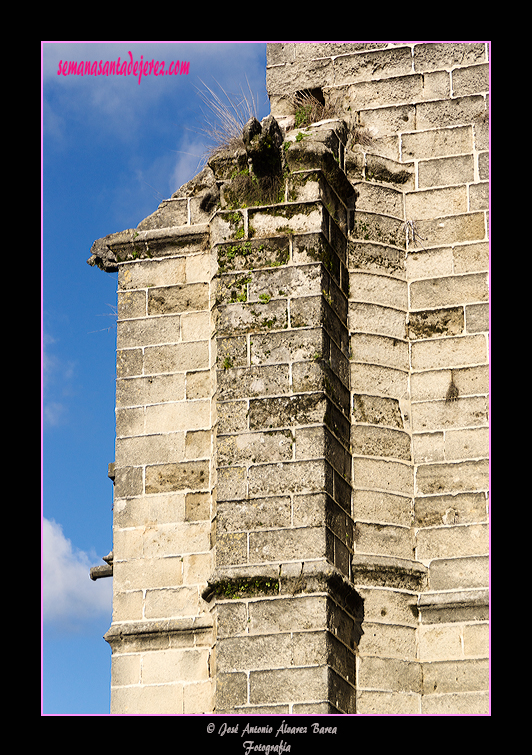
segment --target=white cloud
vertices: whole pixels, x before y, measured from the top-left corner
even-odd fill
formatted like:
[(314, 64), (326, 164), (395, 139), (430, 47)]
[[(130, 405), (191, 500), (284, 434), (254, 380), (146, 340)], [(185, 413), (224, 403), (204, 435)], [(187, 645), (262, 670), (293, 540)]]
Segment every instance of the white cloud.
[(111, 578), (92, 581), (89, 576), (89, 568), (102, 562), (99, 558), (75, 548), (70, 540), (65, 537), (61, 525), (52, 520), (43, 518), (43, 572), (42, 576), (43, 618), (45, 624), (67, 632), (77, 631), (95, 617), (111, 613), (112, 595), (112, 582)]
[(206, 144), (205, 140), (197, 139), (191, 139), (186, 135), (179, 144), (179, 148), (176, 152), (175, 164), (170, 179), (169, 187), (172, 194), (179, 189), (182, 185), (190, 180), (198, 174), (202, 168), (205, 162), (204, 157), (206, 148)]
[(63, 360), (51, 352), (52, 345), (56, 343), (56, 339), (44, 332), (42, 346), (43, 407), (43, 419), (45, 427), (61, 425), (66, 419), (69, 405), (63, 400), (72, 394), (76, 363), (72, 361)]

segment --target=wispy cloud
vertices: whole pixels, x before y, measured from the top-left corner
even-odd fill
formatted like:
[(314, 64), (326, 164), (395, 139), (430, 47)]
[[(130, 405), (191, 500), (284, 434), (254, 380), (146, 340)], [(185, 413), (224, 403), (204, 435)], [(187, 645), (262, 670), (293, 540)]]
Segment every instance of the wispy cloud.
[(96, 556), (75, 548), (72, 543), (64, 534), (61, 525), (52, 520), (43, 518), (43, 573), (42, 577), (43, 599), (43, 617), (45, 625), (66, 633), (80, 631), (87, 622), (96, 617), (111, 613), (112, 589), (112, 579), (102, 579), (95, 582), (89, 579), (89, 569), (101, 560)]
[(65, 420), (67, 413), (67, 404), (64, 400), (65, 397), (72, 394), (75, 369), (75, 362), (70, 360), (63, 360), (51, 351), (57, 340), (45, 332), (43, 336), (42, 352), (43, 386), (43, 419), (45, 427), (56, 426), (60, 424)]

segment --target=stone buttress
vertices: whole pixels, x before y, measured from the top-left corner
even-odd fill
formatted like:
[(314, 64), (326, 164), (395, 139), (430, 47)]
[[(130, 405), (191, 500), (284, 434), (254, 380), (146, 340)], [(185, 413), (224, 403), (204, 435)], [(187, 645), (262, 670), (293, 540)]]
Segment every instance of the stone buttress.
[[(113, 551), (93, 577), (113, 575), (113, 620), (106, 637), (112, 648), (112, 713), (345, 714), (486, 713), (488, 701), (487, 669), (487, 46), (483, 43), (277, 43), (268, 45), (267, 83), (273, 115), (246, 123), (239, 148), (216, 152), (202, 171), (136, 227), (95, 241), (89, 263), (118, 274), (116, 456), (109, 473), (114, 483)], [(304, 122), (299, 105), (309, 94), (322, 105), (322, 118)]]

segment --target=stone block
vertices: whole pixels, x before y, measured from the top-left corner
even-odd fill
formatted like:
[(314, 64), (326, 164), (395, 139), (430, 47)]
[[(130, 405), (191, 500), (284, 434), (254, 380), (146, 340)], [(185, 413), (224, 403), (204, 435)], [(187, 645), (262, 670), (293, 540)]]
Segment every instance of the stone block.
[(240, 401), (226, 401), (217, 403), (218, 427), (217, 425), (218, 433), (222, 434), (240, 431), (248, 429), (248, 403), (245, 399)]
[(368, 688), (378, 690), (387, 690), (399, 692), (409, 692), (420, 693), (422, 689), (422, 677), (421, 666), (417, 662), (385, 657), (360, 657), (359, 662), (357, 683), (360, 688)]
[(315, 596), (295, 595), (288, 597), (279, 597), (266, 600), (256, 600), (249, 603), (249, 634), (265, 634), (281, 632), (292, 632), (295, 627), (299, 631), (327, 629), (327, 615), (326, 610), (327, 600), (326, 596)]
[(487, 490), (489, 481), (488, 477), (489, 467), (487, 460), (421, 465), (416, 470), (416, 489), (418, 493), (428, 495), (455, 492), (478, 491)]
[[(485, 365), (455, 369), (443, 368), (439, 370), (419, 373), (413, 372), (410, 378), (413, 401), (423, 401), (433, 399), (445, 400), (452, 379), (458, 390), (458, 397), (456, 401), (460, 401), (461, 397), (477, 395), (487, 395), (489, 386), (489, 369), (487, 364)], [(451, 405), (456, 402), (449, 402)]]
[[(342, 55), (334, 59), (334, 81), (337, 86), (359, 81), (388, 79), (402, 76), (411, 73), (411, 50), (407, 45), (380, 50), (371, 50), (350, 55)], [(368, 103), (363, 98), (360, 102), (360, 107), (367, 107)]]
[(325, 334), (322, 329), (315, 328), (302, 330), (292, 330), (288, 332), (261, 334), (255, 335), (251, 341), (250, 352), (252, 365), (262, 365), (294, 362), (299, 361), (311, 361), (323, 353), (326, 346)]
[(145, 317), (147, 313), (146, 306), (146, 291), (118, 291), (117, 296), (117, 307), (118, 319), (121, 320), (139, 317)]
[(124, 592), (114, 591), (113, 596), (113, 611), (112, 618), (113, 622), (124, 621), (140, 621), (143, 617), (143, 594), (142, 590)]
[(441, 157), (449, 155), (469, 154), (473, 153), (473, 140), (472, 125), (462, 126), (463, 127), (441, 128), (402, 134), (401, 139), (402, 155), (405, 160)]
[(153, 651), (144, 655), (143, 660), (143, 683), (150, 684), (172, 683), (177, 679), (183, 682), (190, 681), (195, 681), (208, 678), (208, 649), (191, 649), (184, 650), (172, 649), (161, 651)]
[(142, 714), (147, 715), (151, 714), (156, 715), (178, 715), (183, 713), (183, 684), (173, 684), (171, 685), (156, 685), (132, 687), (124, 687), (112, 688), (111, 697), (111, 715), (135, 715)]
[(455, 495), (432, 496), (425, 498), (421, 497), (415, 498), (414, 521), (415, 526), (431, 526), (445, 524), (450, 518), (454, 522), (462, 523), (487, 521), (487, 501), (484, 493), (460, 493)]
[(355, 220), (353, 229), (349, 238), (402, 247), (405, 247), (405, 235), (402, 227), (403, 223), (400, 219), (371, 212), (361, 212), (357, 211), (355, 214)]
[(357, 690), (357, 713), (364, 715), (418, 715), (421, 711), (421, 695), (413, 693), (389, 692), (361, 690)]
[(489, 181), (483, 181), (478, 183), (469, 185), (469, 207), (472, 211), (485, 209), (488, 210), (490, 201), (490, 186)]
[(403, 421), (398, 400), (390, 398), (369, 395), (353, 394), (353, 419), (355, 423), (360, 423), (376, 425), (382, 425), (397, 428), (403, 428)]
[(143, 370), (143, 350), (140, 348), (117, 349), (117, 378), (123, 378), (142, 374)]
[(251, 671), (249, 675), (250, 681), (250, 702), (256, 704), (266, 704), (276, 702), (295, 702), (328, 700), (328, 667), (324, 665), (311, 667), (256, 671)]
[(209, 482), (209, 461), (189, 461), (181, 463), (172, 463), (149, 466), (145, 468), (145, 490), (146, 494), (163, 492), (168, 491), (193, 489), (204, 489), (208, 488)]
[(421, 713), (428, 715), (490, 715), (490, 694), (487, 692), (470, 692), (426, 695), (421, 698), (422, 702), (422, 708)]
[(145, 410), (145, 430), (146, 434), (177, 432), (187, 430), (196, 430), (204, 428), (210, 428), (211, 422), (211, 400), (204, 399), (195, 401), (171, 402), (149, 406)]
[(303, 527), (301, 528), (289, 528), (251, 532), (249, 538), (249, 559), (251, 563), (273, 562), (284, 561), (291, 559), (298, 559), (305, 560), (315, 558), (324, 558), (328, 555), (325, 527)]
[(403, 370), (408, 370), (409, 364), (409, 357), (408, 342), (405, 340), (385, 336), (361, 333), (356, 333), (351, 336), (351, 357), (352, 361), (376, 364)]
[(210, 365), (209, 344), (208, 340), (196, 343), (178, 343), (171, 345), (151, 346), (144, 349), (144, 374), (147, 375), (208, 369)]
[[(454, 401), (434, 401), (413, 403), (411, 407), (412, 427), (415, 432), (448, 429), (459, 427), (475, 427), (488, 425), (488, 405), (486, 396), (464, 396), (463, 398), (459, 395)], [(446, 390), (450, 384), (449, 378)]]
[(487, 556), (468, 556), (452, 558), (434, 559), (430, 562), (429, 572), (429, 582), (431, 590), (447, 590), (472, 587), (487, 587), (489, 583), (489, 560)]
[(206, 398), (211, 398), (214, 392), (214, 382), (212, 373), (208, 370), (193, 372), (188, 372), (186, 375), (186, 398), (190, 400)]
[(240, 601), (219, 601), (216, 606), (217, 618), (217, 634), (218, 638), (231, 637), (235, 637), (246, 633), (248, 625), (248, 621), (247, 604)]
[(466, 624), (463, 628), (463, 636), (464, 656), (489, 657), (490, 647), (490, 635), (488, 622), (480, 624)]
[(486, 336), (478, 334), (458, 337), (441, 338), (412, 342), (412, 366), (414, 370), (433, 370), (439, 368), (457, 368), (486, 363), (488, 355)]
[(187, 493), (185, 497), (185, 502), (184, 517), (185, 521), (193, 521), (210, 520), (210, 495), (207, 493)]
[(406, 315), (405, 311), (368, 303), (359, 303), (351, 302), (349, 308), (349, 319), (350, 329), (353, 331), (378, 334), (395, 338), (404, 338), (406, 331)]
[(118, 465), (115, 469), (114, 490), (114, 494), (115, 502), (120, 499), (142, 494), (143, 484), (143, 471), (141, 467), (123, 466)]
[(217, 644), (217, 656), (216, 660), (218, 673), (222, 673), (234, 671), (244, 671), (260, 669), (272, 669), (288, 667), (292, 664), (292, 643), (291, 634), (287, 634), (234, 637), (229, 637), (219, 640)]
[(276, 330), (288, 328), (288, 314), (286, 301), (272, 300), (267, 302), (260, 302), (231, 304), (219, 307), (217, 314), (217, 331), (219, 335), (237, 335), (241, 333), (258, 333), (265, 330)]
[(415, 595), (379, 587), (359, 586), (357, 591), (364, 602), (364, 621), (373, 624), (399, 625), (416, 629), (418, 625), (417, 612), (412, 610), (417, 600)]
[(120, 265), (118, 273), (118, 291), (133, 289), (147, 289), (153, 286), (170, 285), (181, 285), (185, 283), (185, 275), (186, 257), (171, 258), (154, 260), (146, 260)]
[[(243, 241), (243, 226), (239, 226), (237, 234), (238, 238), (234, 239), (231, 243), (221, 243), (217, 245), (216, 250), (219, 268), (219, 272), (224, 273), (237, 270), (242, 271), (273, 267), (287, 264), (289, 257), (289, 242), (285, 234), (274, 237), (254, 238)], [(232, 217), (237, 217), (234, 213)]]
[(355, 548), (357, 553), (369, 553), (383, 555), (389, 555), (400, 558), (412, 559), (413, 555), (413, 543), (410, 528), (379, 524), (375, 524), (356, 522), (354, 532)]
[(164, 558), (140, 558), (130, 562), (124, 561), (117, 561), (113, 566), (113, 582), (115, 590), (120, 591), (153, 588), (161, 588), (181, 586), (183, 582), (183, 560), (178, 556)]
[(294, 204), (278, 205), (273, 208), (249, 208), (249, 223), (253, 230), (253, 237), (258, 239), (281, 234), (322, 233), (326, 228), (324, 221), (326, 215), (320, 203), (298, 203)]
[(489, 245), (485, 242), (460, 245), (453, 248), (453, 257), (454, 271), (456, 274), (465, 273), (471, 273), (479, 271), (487, 271), (489, 268)]
[(332, 494), (332, 469), (324, 460), (314, 460), (283, 463), (258, 465), (249, 468), (249, 495), (261, 497), (265, 495), (278, 495), (289, 492), (298, 493), (324, 491)]
[[(485, 101), (483, 95), (472, 95), (463, 97), (418, 103), (416, 107), (417, 129), (422, 130), (432, 128), (450, 127), (456, 125), (470, 125), (478, 116), (483, 114), (485, 110)], [(412, 131), (416, 129), (409, 128), (404, 130)]]
[(248, 683), (247, 674), (244, 672), (225, 673), (221, 672), (216, 677), (216, 702), (217, 710), (234, 710), (237, 706), (246, 704), (248, 696)]
[(428, 560), (436, 558), (444, 558), (485, 555), (489, 552), (488, 529), (486, 525), (480, 524), (469, 524), (420, 529), (416, 535), (416, 555), (419, 560)]
[(462, 628), (460, 624), (448, 625), (425, 625), (421, 624), (419, 628), (419, 658), (421, 661), (450, 660), (459, 659), (463, 658), (462, 641)]
[(449, 335), (457, 335), (462, 333), (464, 329), (464, 313), (462, 307), (449, 307), (449, 308), (419, 311), (409, 313), (408, 330), (409, 337), (413, 339), (430, 338)]
[(372, 456), (376, 456), (408, 460), (411, 458), (411, 439), (409, 434), (403, 431), (395, 430), (389, 428), (385, 428), (366, 426), (353, 426), (351, 433), (351, 443), (352, 453), (356, 455)]
[(485, 43), (481, 42), (475, 43), (420, 43), (414, 45), (414, 67), (416, 71), (424, 72), (439, 69), (453, 69), (458, 66), (468, 66), (484, 62), (486, 58)]
[[(422, 75), (414, 74), (413, 76), (409, 69), (406, 76), (395, 76), (388, 79), (372, 81), (363, 81), (349, 86), (348, 93), (349, 98), (365, 108), (374, 108), (414, 102), (424, 99), (424, 84)], [(343, 60), (351, 60), (351, 57), (347, 57)], [(406, 54), (405, 49), (401, 53)]]
[(179, 401), (185, 399), (185, 378), (183, 374), (158, 375), (149, 378), (118, 379), (116, 385), (116, 407), (138, 406), (161, 403), (168, 401)]
[(212, 438), (212, 432), (209, 430), (200, 430), (198, 431), (186, 432), (185, 445), (185, 455), (187, 459), (192, 459), (209, 458), (211, 455), (212, 446), (211, 442)]
[(207, 309), (209, 305), (209, 287), (208, 283), (195, 283), (182, 286), (175, 286), (153, 287), (148, 290), (148, 315), (167, 314)]
[(160, 318), (141, 318), (130, 320), (119, 320), (117, 323), (117, 344), (119, 349), (126, 349), (160, 343), (167, 343), (174, 344), (181, 340), (180, 331), (180, 316), (173, 316), (162, 319)]
[(238, 435), (218, 436), (218, 466), (237, 464), (245, 464), (284, 461), (292, 460), (292, 453), (293, 437), (290, 431), (286, 431), (255, 433), (242, 433)]
[(213, 326), (210, 312), (194, 312), (181, 314), (181, 336), (183, 341), (189, 341), (196, 342), (209, 339), (213, 330)]
[(422, 463), (438, 461), (442, 461), (445, 459), (444, 444), (444, 432), (426, 432), (428, 433), (412, 434), (413, 454), (413, 458), (416, 463)]
[(482, 64), (469, 66), (466, 68), (460, 68), (453, 71), (453, 96), (458, 97), (489, 91), (489, 66), (486, 62)]
[(314, 393), (291, 396), (276, 397), (261, 399), (251, 399), (249, 405), (249, 429), (265, 429), (317, 424), (324, 424), (330, 404), (323, 393)]
[(407, 374), (403, 371), (397, 370), (384, 366), (370, 364), (356, 363), (351, 363), (350, 389), (359, 395), (367, 395), (370, 391), (378, 395), (385, 397), (392, 397), (398, 399), (408, 393)]
[[(415, 223), (416, 232), (423, 241), (423, 246), (426, 250), (430, 247), (439, 247), (464, 242), (481, 241), (486, 238), (486, 225), (484, 212), (470, 212), (465, 214), (452, 215), (430, 219), (421, 219)], [(457, 303), (453, 301), (449, 303)]]
[(487, 660), (471, 660), (453, 660), (429, 662), (423, 663), (423, 691), (425, 695), (465, 692), (474, 692), (488, 690), (489, 664)]
[(334, 436), (327, 428), (321, 427), (295, 429), (295, 459), (325, 458), (343, 478), (350, 479), (351, 461), (348, 451)]
[(411, 306), (414, 310), (456, 305), (462, 305), (466, 303), (487, 301), (488, 297), (487, 274), (472, 274), (468, 275), (445, 277), (413, 282), (410, 285), (410, 296)]
[(445, 459), (450, 460), (469, 459), (489, 456), (489, 430), (486, 426), (485, 428), (467, 429), (452, 431), (448, 431), (445, 436)]
[[(289, 497), (272, 497), (270, 498), (256, 498), (249, 500), (227, 502), (219, 501), (217, 509), (217, 529), (218, 533), (229, 531), (244, 531), (275, 527), (289, 527), (291, 523), (291, 502)], [(298, 522), (302, 524), (306, 522)]]
[(380, 491), (366, 490), (353, 490), (353, 520), (360, 521), (378, 522), (409, 526), (411, 517), (411, 499), (407, 497), (385, 493)]
[(220, 533), (217, 538), (216, 547), (216, 566), (243, 564), (248, 562), (248, 537), (246, 533)]
[(406, 282), (402, 281), (390, 276), (380, 275), (376, 278), (375, 274), (365, 272), (358, 270), (350, 270), (350, 301), (371, 303), (406, 310), (408, 305), (408, 291)]
[(252, 366), (248, 368), (242, 368), (228, 369), (218, 372), (218, 400), (223, 401), (233, 401), (238, 399), (285, 394), (290, 393), (289, 376), (289, 364), (276, 364), (274, 365)]
[(217, 338), (216, 342), (217, 346), (217, 368), (225, 370), (230, 368), (249, 367), (248, 343), (248, 339), (244, 334), (236, 337), (231, 337)]
[(418, 185), (420, 189), (424, 189), (436, 186), (454, 186), (467, 183), (474, 181), (474, 160), (473, 155), (461, 155), (463, 156), (443, 157), (435, 159), (418, 162)]
[[(416, 218), (416, 227), (418, 221), (454, 214), (465, 213), (471, 208), (468, 203), (468, 190), (466, 185), (450, 185), (446, 188), (428, 189), (424, 187), (419, 187), (426, 190), (409, 193), (405, 196), (405, 213), (407, 218)], [(446, 184), (452, 184), (452, 176), (442, 170), (442, 175), (438, 174), (435, 169), (432, 174), (428, 169), (423, 168), (424, 177), (430, 176), (434, 181), (446, 179)], [(465, 182), (465, 177), (460, 175), (453, 183), (459, 184)], [(450, 167), (454, 167), (458, 170), (457, 166), (449, 166), (449, 174)], [(427, 163), (420, 163), (421, 167)]]
[(374, 623), (364, 620), (364, 633), (358, 647), (358, 655), (365, 657), (385, 657), (406, 660), (416, 660), (417, 650), (416, 629), (412, 627), (382, 623)]
[(387, 137), (396, 137), (399, 132), (406, 131), (408, 132), (416, 130), (416, 108), (420, 105), (408, 104), (399, 104), (395, 105), (371, 109), (362, 108), (360, 112), (360, 121), (366, 128), (375, 129), (378, 136), (381, 140)]
[(111, 687), (117, 687), (141, 684), (141, 655), (140, 654), (122, 655), (113, 654), (111, 657)]
[(466, 329), (468, 333), (472, 333), (485, 331), (489, 331), (489, 318), (490, 314), (489, 309), (489, 304), (473, 304), (465, 307), (466, 317)]
[(239, 467), (222, 467), (218, 469), (218, 474), (217, 495), (218, 501), (227, 501), (240, 500), (247, 497), (247, 474), (246, 467), (241, 466)]
[(413, 470), (409, 464), (392, 461), (355, 457), (353, 463), (353, 479), (355, 488), (379, 489), (386, 493), (411, 494), (413, 490)]

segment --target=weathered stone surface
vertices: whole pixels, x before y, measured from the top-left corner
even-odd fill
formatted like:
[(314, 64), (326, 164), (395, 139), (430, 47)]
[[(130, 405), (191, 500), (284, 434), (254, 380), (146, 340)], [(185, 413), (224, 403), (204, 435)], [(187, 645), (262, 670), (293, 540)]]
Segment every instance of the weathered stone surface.
[[(211, 154), (207, 167), (134, 228), (96, 240), (88, 263), (118, 274), (116, 458), (114, 463), (113, 566), (112, 712), (123, 713), (286, 715), (346, 713), (451, 715), (486, 712), (489, 548), (488, 509), (488, 222), (489, 136), (487, 84), (489, 43), (273, 43), (267, 47), (272, 116), (249, 122), (242, 133)], [(333, 117), (303, 126), (298, 103), (308, 93)]]

